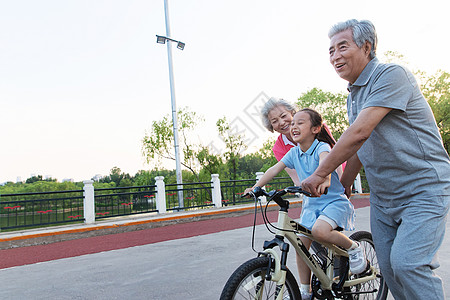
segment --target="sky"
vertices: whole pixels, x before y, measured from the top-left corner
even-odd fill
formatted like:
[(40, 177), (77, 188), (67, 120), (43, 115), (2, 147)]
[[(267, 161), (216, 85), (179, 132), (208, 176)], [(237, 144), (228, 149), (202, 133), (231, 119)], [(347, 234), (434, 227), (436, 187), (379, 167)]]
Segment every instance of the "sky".
[[(133, 176), (139, 170), (151, 170), (142, 154), (142, 138), (150, 131), (152, 122), (171, 114), (171, 99), (166, 45), (156, 44), (156, 35), (166, 35), (164, 0), (0, 0), (0, 182), (24, 180), (33, 175), (49, 176), (59, 181), (68, 178), (78, 181), (87, 180), (98, 174), (106, 176), (114, 166)], [(172, 45), (176, 104), (178, 108), (187, 107), (205, 119), (192, 138), (220, 153), (224, 147), (218, 136), (215, 124), (218, 119), (224, 117), (239, 131), (245, 132), (250, 151), (258, 149), (271, 134), (263, 129), (256, 111), (268, 97), (278, 97), (294, 102), (302, 94), (315, 87), (332, 92), (345, 92), (347, 83), (338, 77), (328, 61), (328, 30), (335, 23), (353, 18), (372, 20), (378, 32), (378, 57), (387, 51), (395, 51), (405, 56), (409, 68), (423, 70), (431, 75), (439, 69), (450, 71), (448, 25), (449, 2), (440, 0), (418, 1), (373, 1), (370, 8), (360, 1), (238, 0), (169, 0), (170, 36), (187, 44), (183, 52)], [(166, 163), (165, 167), (174, 168), (174, 163)]]

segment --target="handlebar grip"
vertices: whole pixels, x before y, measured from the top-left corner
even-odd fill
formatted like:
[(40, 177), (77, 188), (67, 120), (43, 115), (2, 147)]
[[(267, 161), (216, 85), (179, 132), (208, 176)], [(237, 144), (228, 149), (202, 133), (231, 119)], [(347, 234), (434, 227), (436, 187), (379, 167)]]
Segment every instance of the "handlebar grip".
[(268, 195), (265, 190), (260, 187), (255, 187), (251, 192), (244, 194), (240, 197), (243, 198), (251, 195), (257, 197), (264, 196), (268, 196)]

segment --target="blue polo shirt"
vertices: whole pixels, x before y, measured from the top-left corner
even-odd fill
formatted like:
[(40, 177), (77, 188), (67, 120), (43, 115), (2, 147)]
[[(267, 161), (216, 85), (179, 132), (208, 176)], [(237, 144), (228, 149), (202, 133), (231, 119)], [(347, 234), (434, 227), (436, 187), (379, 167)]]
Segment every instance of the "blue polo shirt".
[[(335, 170), (331, 175), (331, 184), (326, 195), (316, 198), (304, 197), (304, 201), (300, 219), (300, 223), (307, 228), (311, 229), (318, 217), (323, 214), (336, 222), (338, 226), (346, 230), (354, 230), (354, 207), (344, 194), (344, 188), (340, 182), (337, 172)], [(295, 169), (300, 179), (303, 180), (308, 177), (316, 170), (319, 165), (319, 155), (323, 152), (330, 152), (330, 148), (329, 144), (315, 140), (309, 149), (304, 153), (299, 146), (293, 147), (281, 160), (288, 168)]]
[(450, 196), (450, 162), (449, 157), (444, 148), (433, 114), (412, 73), (400, 65), (392, 64), (382, 64), (375, 57), (367, 65), (353, 85), (349, 84), (348, 89), (350, 93), (347, 99), (347, 106), (350, 125), (354, 122), (361, 110), (368, 107), (384, 107), (392, 109), (380, 122), (375, 128), (368, 139), (358, 151), (358, 156), (364, 167), (371, 193), (371, 203), (386, 207), (393, 207), (411, 202), (413, 198), (429, 199), (438, 196)]

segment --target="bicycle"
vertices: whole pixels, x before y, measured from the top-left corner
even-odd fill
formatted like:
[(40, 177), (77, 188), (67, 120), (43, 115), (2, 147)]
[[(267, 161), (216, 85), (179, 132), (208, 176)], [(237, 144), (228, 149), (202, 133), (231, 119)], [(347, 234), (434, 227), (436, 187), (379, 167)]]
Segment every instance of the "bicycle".
[[(245, 262), (235, 270), (226, 283), (221, 293), (220, 300), (253, 299), (272, 299), (276, 300), (301, 299), (298, 283), (286, 264), (290, 244), (285, 242), (285, 237), (312, 271), (311, 286), (311, 299), (376, 299), (383, 300), (387, 298), (388, 288), (379, 270), (371, 233), (364, 231), (357, 231), (349, 237), (358, 242), (364, 247), (368, 261), (368, 268), (363, 274), (355, 275), (350, 273), (347, 251), (335, 245), (326, 243), (320, 243), (314, 238), (309, 230), (288, 216), (289, 202), (281, 197), (288, 193), (300, 193), (310, 196), (310, 194), (304, 191), (299, 187), (288, 187), (282, 190), (267, 192), (260, 188), (255, 188), (250, 194), (255, 198), (255, 221), (253, 227), (252, 247), (258, 256)], [(258, 198), (265, 195), (268, 199), (264, 211), (260, 202), (262, 216), (267, 229), (276, 236), (271, 240), (263, 243), (263, 251), (256, 251), (254, 247), (255, 232)], [(267, 207), (272, 200), (279, 205), (278, 221), (276, 227), (267, 220)], [(297, 234), (302, 234), (313, 240), (310, 250), (306, 248)], [(276, 229), (276, 233), (270, 229), (269, 225)], [(281, 254), (274, 250), (278, 247)]]

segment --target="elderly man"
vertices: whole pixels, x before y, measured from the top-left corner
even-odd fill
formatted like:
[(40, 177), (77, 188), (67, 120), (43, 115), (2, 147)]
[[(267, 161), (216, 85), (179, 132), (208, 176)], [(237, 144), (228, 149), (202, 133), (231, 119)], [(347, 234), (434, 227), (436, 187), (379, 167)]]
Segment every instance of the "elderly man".
[(377, 34), (371, 21), (351, 20), (334, 25), (329, 32), (330, 44), (329, 50), (330, 62), (339, 76), (349, 82), (348, 89), (350, 93), (347, 100), (347, 107), (350, 127), (346, 130), (328, 156), (313, 174), (302, 182), (302, 187), (318, 197), (317, 187), (325, 181), (326, 176), (344, 161), (348, 161), (341, 181), (348, 192), (362, 165), (364, 166), (371, 193), (370, 200), (371, 227), (381, 271), (395, 299), (444, 299), (442, 280), (434, 274), (433, 270), (439, 266), (436, 255), (444, 237), (446, 220), (449, 208), (450, 188), (450, 159), (444, 148), (434, 117), (413, 76), (407, 69), (395, 64), (381, 64), (376, 57)]

